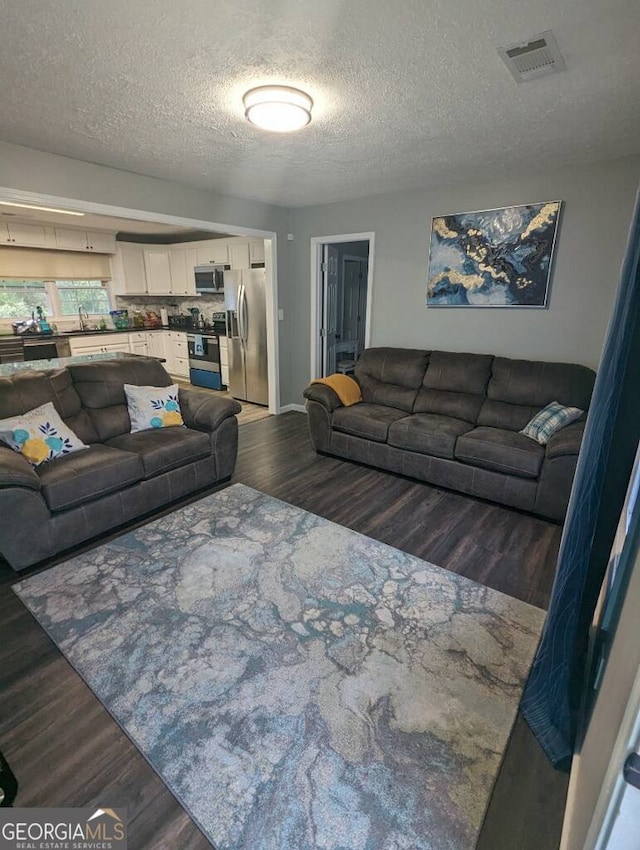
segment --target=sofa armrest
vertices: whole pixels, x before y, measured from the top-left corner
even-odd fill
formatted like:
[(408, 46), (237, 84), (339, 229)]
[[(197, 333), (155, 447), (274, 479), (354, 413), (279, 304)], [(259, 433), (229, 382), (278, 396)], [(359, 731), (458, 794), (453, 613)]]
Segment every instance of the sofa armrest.
[(34, 469), (22, 455), (5, 445), (0, 443), (0, 488), (15, 487), (25, 487), (34, 490), (40, 490), (41, 485), (40, 478)]
[(549, 440), (546, 446), (546, 459), (552, 459), (563, 456), (572, 455), (577, 455), (580, 449), (585, 425), (585, 420), (581, 420), (573, 423), (563, 428), (552, 436)]
[(333, 411), (339, 407), (343, 406), (337, 394), (332, 388), (325, 384), (312, 383), (302, 392), (305, 398), (319, 403), (329, 411)]
[(207, 393), (189, 389), (179, 388), (179, 401), (183, 420), (188, 427), (207, 432), (213, 433), (225, 419), (241, 412), (241, 406), (237, 401), (227, 398), (216, 398)]

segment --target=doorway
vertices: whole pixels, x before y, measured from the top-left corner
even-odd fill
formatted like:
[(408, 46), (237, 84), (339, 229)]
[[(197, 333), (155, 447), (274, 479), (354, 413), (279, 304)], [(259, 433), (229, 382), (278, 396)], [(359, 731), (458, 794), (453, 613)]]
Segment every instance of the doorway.
[(264, 243), (264, 256), (258, 264), (265, 267), (266, 329), (268, 384), (268, 411), (274, 414), (281, 412), (279, 374), (278, 301), (277, 232), (209, 221), (122, 207), (89, 201), (26, 191), (0, 186), (0, 199), (6, 202), (16, 202), (21, 205), (34, 204), (38, 210), (43, 207), (77, 211), (87, 215), (107, 216), (129, 219), (139, 222), (166, 225), (213, 233), (262, 239)]
[(369, 344), (370, 326), (373, 253), (373, 233), (360, 234), (347, 234), (323, 238), (315, 237), (311, 239), (312, 341), (311, 364), (311, 378), (323, 377), (339, 371), (350, 372), (359, 356)]

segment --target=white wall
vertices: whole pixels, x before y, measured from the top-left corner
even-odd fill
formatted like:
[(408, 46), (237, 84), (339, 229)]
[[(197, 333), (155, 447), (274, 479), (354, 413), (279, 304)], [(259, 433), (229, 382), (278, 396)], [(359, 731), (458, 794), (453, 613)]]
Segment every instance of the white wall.
[(178, 216), (224, 224), (284, 232), (288, 219), (288, 211), (284, 208), (216, 193), (168, 181), (162, 180), (0, 142), (0, 186), (146, 211)]
[[(491, 353), (507, 356), (581, 363), (593, 367), (597, 365), (614, 294), (640, 174), (640, 158), (635, 158), (568, 168), (553, 172), (524, 175), (499, 182), (466, 184), (361, 199), (343, 203), (296, 209), (292, 225), (295, 239), (290, 244), (290, 275), (286, 297), (295, 310), (296, 324), (290, 329), (291, 377), (283, 391), (283, 402), (299, 402), (301, 391), (309, 380), (310, 320), (309, 288), (310, 238), (343, 233), (375, 231), (375, 245), (371, 344)], [(426, 309), (425, 298), (430, 220), (435, 215), (558, 199), (565, 203), (557, 241), (549, 310)]]

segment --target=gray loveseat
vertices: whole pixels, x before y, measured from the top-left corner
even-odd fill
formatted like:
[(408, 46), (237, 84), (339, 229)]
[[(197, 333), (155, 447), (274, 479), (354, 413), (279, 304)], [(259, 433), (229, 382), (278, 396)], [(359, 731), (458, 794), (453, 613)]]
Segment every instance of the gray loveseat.
[(365, 350), (355, 367), (355, 377), (360, 385), (363, 401), (351, 406), (343, 406), (335, 392), (324, 384), (311, 384), (305, 391), (311, 440), (317, 451), (353, 460), (561, 521), (565, 516), (586, 417), (557, 432), (544, 447), (519, 432), (537, 412), (553, 401), (587, 410), (595, 377), (594, 371), (579, 365), (508, 359), (486, 355), (393, 348), (374, 348)]
[(22, 569), (210, 485), (229, 478), (233, 473), (237, 452), (237, 420), (235, 416), (241, 409), (237, 402), (189, 389), (179, 389), (179, 402), (186, 427), (161, 428), (131, 434), (123, 385), (127, 383), (144, 386), (168, 386), (174, 382), (158, 361), (138, 357), (109, 361), (89, 362), (54, 370), (26, 372), (0, 379), (0, 419), (16, 416), (51, 400), (64, 421), (90, 447), (35, 467), (6, 445), (0, 442), (0, 552), (15, 570)]

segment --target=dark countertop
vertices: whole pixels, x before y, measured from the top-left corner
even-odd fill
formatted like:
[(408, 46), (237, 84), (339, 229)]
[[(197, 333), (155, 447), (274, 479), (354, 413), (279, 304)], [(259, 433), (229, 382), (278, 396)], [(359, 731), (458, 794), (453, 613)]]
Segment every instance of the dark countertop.
[(59, 333), (45, 334), (29, 333), (16, 335), (10, 334), (1, 335), (0, 338), (12, 339), (35, 340), (46, 340), (72, 338), (91, 336), (103, 336), (117, 334), (124, 334), (142, 332), (150, 332), (169, 331), (183, 333), (200, 333), (206, 335), (210, 335), (227, 336), (224, 333), (218, 334), (211, 330), (198, 330), (178, 328), (173, 328), (166, 326), (158, 328), (134, 327), (123, 329), (111, 329), (101, 330), (58, 332)]
[(0, 364), (0, 377), (8, 377), (26, 371), (39, 371), (60, 368), (79, 363), (97, 361), (132, 358), (145, 359), (152, 359), (162, 362), (166, 362), (165, 358), (153, 357), (133, 354), (126, 352), (108, 352), (47, 359), (30, 360)]
[(96, 336), (142, 332), (166, 331), (171, 329), (167, 327), (155, 328), (140, 328), (133, 327), (124, 329), (116, 329), (96, 330), (60, 332), (50, 334), (38, 333), (29, 333), (14, 335), (9, 338), (20, 338), (26, 340), (32, 339), (37, 340), (63, 339), (73, 337)]

